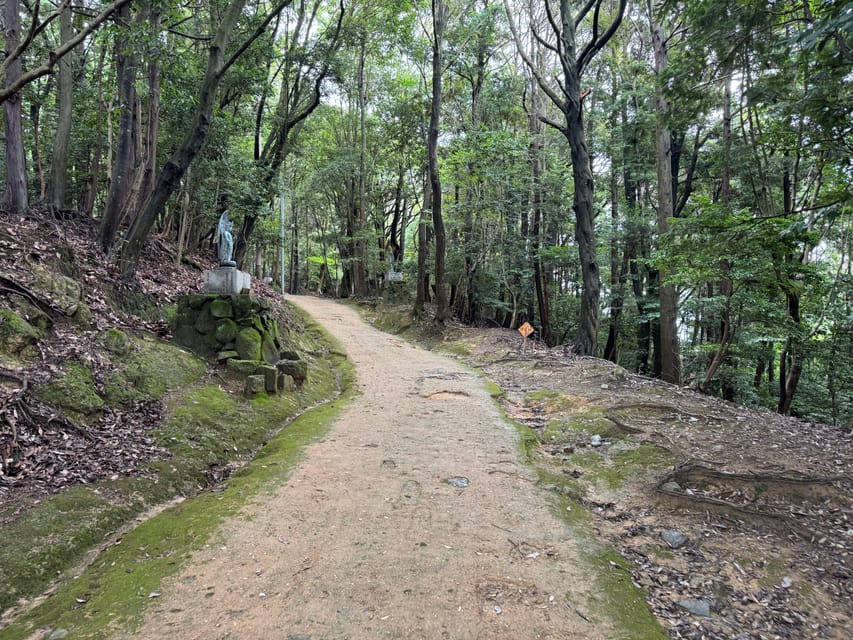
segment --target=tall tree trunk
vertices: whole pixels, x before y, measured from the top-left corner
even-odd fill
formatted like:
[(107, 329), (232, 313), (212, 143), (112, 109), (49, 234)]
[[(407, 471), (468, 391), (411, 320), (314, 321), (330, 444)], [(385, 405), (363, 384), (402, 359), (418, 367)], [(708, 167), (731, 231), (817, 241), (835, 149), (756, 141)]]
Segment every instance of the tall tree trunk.
[[(532, 222), (530, 230), (531, 246), (531, 255), (533, 266), (534, 287), (538, 311), (539, 325), (539, 337), (546, 344), (551, 345), (550, 310), (547, 295), (547, 284), (545, 280), (543, 260), (540, 251), (542, 241), (544, 188), (542, 183), (545, 169), (544, 150), (545, 143), (543, 118), (545, 114), (545, 107), (538, 83), (533, 79), (530, 88), (530, 111), (528, 115), (528, 128), (531, 138), (529, 149), (532, 177)], [(541, 57), (534, 54), (533, 58), (537, 64), (541, 63)]]
[[(150, 52), (147, 71), (147, 80), (148, 84), (145, 134), (140, 136), (142, 145), (140, 162), (135, 173), (133, 186), (125, 211), (129, 214), (131, 223), (133, 217), (153, 188), (156, 174), (157, 154), (157, 142), (159, 134), (160, 120), (160, 88), (161, 72), (158, 56)], [(145, 9), (149, 26), (149, 38), (156, 42), (160, 29), (161, 9), (148, 2)]]
[(354, 282), (356, 295), (365, 297), (368, 293), (367, 278), (367, 244), (365, 237), (367, 213), (366, 182), (366, 156), (367, 152), (366, 129), (366, 90), (365, 73), (366, 51), (366, 36), (362, 36), (360, 44), (358, 67), (357, 71), (359, 123), (359, 160), (357, 226), (355, 245)]
[[(73, 76), (72, 72), (73, 52), (69, 52), (59, 62), (58, 85), (58, 116), (56, 133), (51, 164), (47, 196), (48, 206), (57, 212), (67, 208), (66, 196), (68, 180), (68, 168), (69, 146), (72, 126)], [(71, 40), (74, 34), (70, 2), (60, 6), (60, 39), (63, 44)]]
[[(22, 97), (20, 92), (15, 92), (4, 102), (4, 128), (6, 148), (6, 176), (5, 209), (14, 214), (24, 214), (28, 208), (28, 200), (25, 155), (23, 144), (22, 111)], [(17, 48), (20, 42), (20, 11), (21, 7), (20, 0), (6, 0), (4, 7), (5, 29), (5, 54), (8, 59)], [(6, 67), (5, 86), (10, 87), (22, 76), (22, 63), (19, 55)]]
[(425, 313), (425, 304), (430, 302), (430, 275), (427, 267), (429, 256), (429, 222), (428, 217), (431, 213), (432, 207), (432, 193), (431, 182), (427, 174), (424, 186), (424, 202), (418, 219), (418, 246), (417, 269), (416, 296), (413, 311), (414, 318), (422, 318)]
[[(656, 129), (657, 151), (658, 201), (657, 224), (659, 239), (663, 240), (669, 229), (669, 221), (673, 216), (674, 207), (671, 136), (667, 121), (669, 114), (669, 102), (665, 95), (663, 80), (667, 67), (667, 55), (666, 44), (660, 23), (652, 23), (652, 32), (657, 80), (656, 89), (656, 102), (657, 124)], [(661, 377), (664, 381), (680, 384), (680, 353), (677, 326), (677, 293), (674, 286), (666, 281), (669, 275), (667, 268), (663, 267), (659, 270), (660, 285), (659, 290), (660, 310), (659, 314)]]
[(432, 193), (432, 217), (434, 236), (434, 257), (436, 308), (434, 322), (440, 325), (448, 318), (448, 302), (445, 271), (446, 237), (442, 209), (442, 191), (438, 163), (438, 139), (442, 93), (442, 62), (443, 36), (448, 18), (448, 7), (445, 0), (432, 0), (433, 35), (432, 44), (432, 92), (428, 139), (428, 167)]
[(103, 96), (103, 71), (107, 50), (107, 46), (101, 46), (95, 78), (97, 85), (97, 102), (98, 106), (96, 122), (95, 143), (91, 155), (92, 159), (90, 176), (88, 181), (89, 185), (86, 194), (82, 214), (86, 218), (91, 218), (99, 189), (102, 150), (104, 142), (104, 126), (106, 106)]
[(43, 166), (41, 150), (41, 98), (39, 97), (31, 101), (30, 106), (30, 123), (33, 137), (32, 156), (32, 160), (38, 180), (39, 186), (39, 200), (44, 200), (46, 193), (46, 180)]
[[(136, 81), (138, 57), (134, 51), (126, 52), (130, 38), (119, 38), (116, 43), (116, 60), (120, 115), (117, 148), (106, 206), (102, 217), (99, 235), (99, 242), (102, 251), (107, 255), (111, 251), (125, 208), (130, 190), (136, 156), (135, 116), (136, 112)], [(125, 29), (130, 30), (130, 5), (124, 5), (118, 12), (119, 21), (125, 24)]]

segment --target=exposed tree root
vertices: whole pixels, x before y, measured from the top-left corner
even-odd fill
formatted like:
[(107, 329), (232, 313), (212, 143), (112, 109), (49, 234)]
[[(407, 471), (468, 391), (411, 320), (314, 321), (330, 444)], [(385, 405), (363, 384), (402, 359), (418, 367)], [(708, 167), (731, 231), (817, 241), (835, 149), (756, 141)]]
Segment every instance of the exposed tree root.
[[(852, 483), (853, 479), (845, 476), (818, 478), (792, 473), (773, 474), (769, 473), (753, 474), (727, 473), (692, 463), (686, 463), (678, 466), (658, 482), (656, 491), (679, 502), (694, 506), (698, 504), (715, 511), (752, 519), (771, 520), (776, 524), (781, 523), (802, 538), (808, 540), (814, 537), (814, 527), (809, 523), (823, 512), (810, 513), (806, 510), (792, 506), (796, 501), (821, 500), (830, 497), (843, 498), (848, 490), (837, 485), (841, 483)], [(737, 503), (710, 493), (736, 494), (744, 499), (744, 503)], [(763, 499), (782, 498), (777, 506), (768, 502), (758, 502), (759, 496)], [(679, 484), (680, 490), (664, 486), (673, 482)], [(702, 492), (709, 485), (714, 491)]]

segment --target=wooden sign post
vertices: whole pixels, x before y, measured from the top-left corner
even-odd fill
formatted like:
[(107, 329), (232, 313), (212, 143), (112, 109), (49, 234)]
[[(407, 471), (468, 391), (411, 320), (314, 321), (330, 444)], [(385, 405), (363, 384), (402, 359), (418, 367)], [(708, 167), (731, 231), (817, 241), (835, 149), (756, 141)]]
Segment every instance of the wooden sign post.
[(522, 352), (525, 353), (528, 338), (535, 330), (529, 322), (526, 322), (518, 328), (519, 333), (523, 336), (523, 347)]

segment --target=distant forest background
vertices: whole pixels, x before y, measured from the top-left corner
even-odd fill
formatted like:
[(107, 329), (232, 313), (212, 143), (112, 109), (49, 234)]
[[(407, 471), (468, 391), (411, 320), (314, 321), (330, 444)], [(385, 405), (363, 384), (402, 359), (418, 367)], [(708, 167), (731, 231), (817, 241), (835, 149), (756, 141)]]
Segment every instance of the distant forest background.
[(649, 0), (323, 0), (71, 1), (5, 0), (3, 17), (4, 209), (14, 215), (93, 219), (104, 256), (131, 283), (138, 257), (154, 236), (177, 247), (177, 262), (188, 251), (212, 249), (217, 218), (227, 209), (235, 221), (236, 257), (242, 268), (288, 292), (311, 291), (340, 296), (387, 296), (441, 325), (449, 320), (514, 328), (529, 320), (538, 339), (728, 399), (847, 427), (853, 425), (853, 272), (851, 266), (853, 155), (853, 4), (839, 0), (705, 0), (653, 2)]

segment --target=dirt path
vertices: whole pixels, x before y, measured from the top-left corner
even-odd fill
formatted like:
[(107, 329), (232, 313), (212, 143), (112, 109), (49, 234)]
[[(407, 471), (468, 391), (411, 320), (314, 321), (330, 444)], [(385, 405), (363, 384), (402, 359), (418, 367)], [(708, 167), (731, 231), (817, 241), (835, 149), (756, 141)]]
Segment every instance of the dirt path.
[[(134, 638), (214, 638), (315, 640), (395, 638), (414, 639), (594, 639), (614, 636), (604, 623), (593, 627), (584, 589), (589, 582), (577, 564), (578, 552), (562, 523), (549, 511), (546, 495), (535, 487), (532, 474), (520, 461), (515, 428), (505, 423), (478, 377), (451, 360), (417, 348), (365, 325), (353, 310), (329, 301), (310, 298), (289, 298), (309, 312), (342, 343), (356, 364), (359, 395), (341, 414), (325, 439), (307, 448), (306, 457), (287, 482), (262, 502), (246, 506), (244, 517), (226, 523), (216, 544), (195, 556), (191, 565), (164, 585), (162, 595)], [(467, 478), (467, 488), (455, 488), (449, 479)]]

